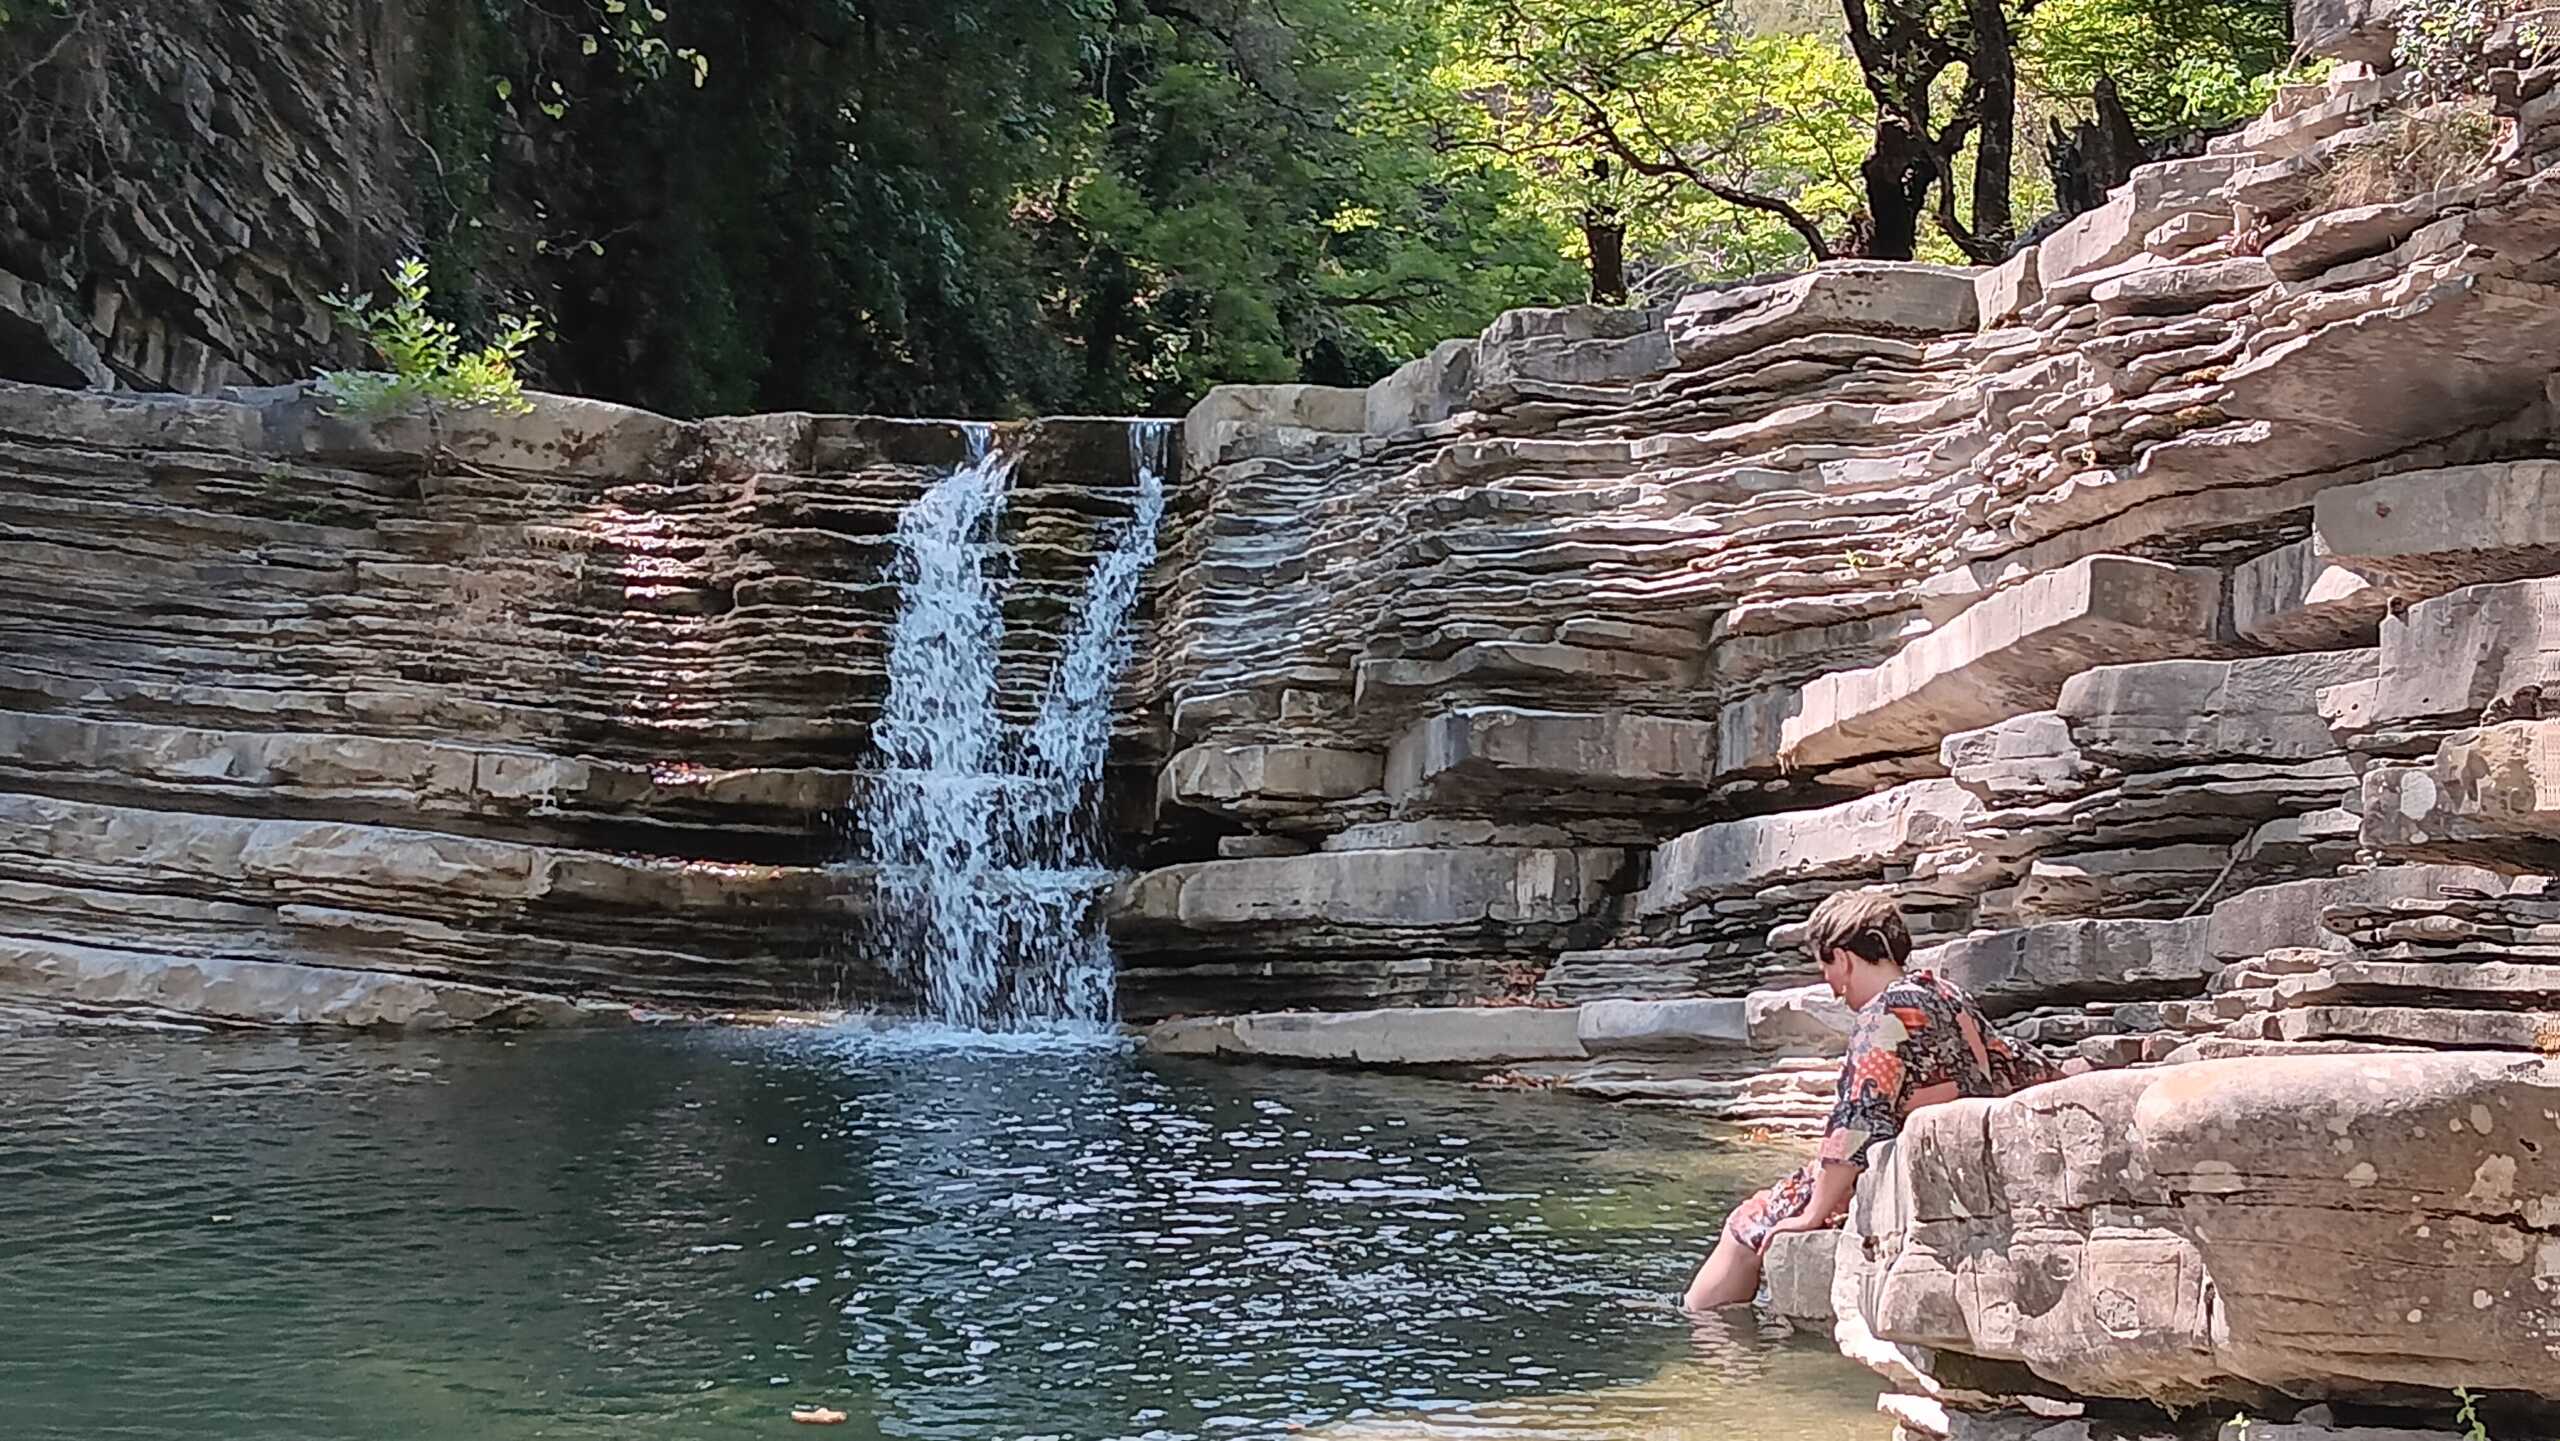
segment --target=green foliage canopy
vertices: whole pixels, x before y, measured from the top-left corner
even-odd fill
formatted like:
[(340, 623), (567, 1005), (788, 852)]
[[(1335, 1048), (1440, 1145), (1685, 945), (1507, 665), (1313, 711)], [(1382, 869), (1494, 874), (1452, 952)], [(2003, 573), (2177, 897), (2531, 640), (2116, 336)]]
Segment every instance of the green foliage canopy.
[[(1848, 0), (1870, 29), (1922, 35), (1928, 94), (1914, 98), (1860, 66), (1833, 0), (892, 0), (428, 0), (448, 12), (428, 55), (421, 172), (437, 304), (477, 333), (503, 310), (538, 306), (563, 340), (540, 353), (546, 382), (686, 414), (780, 408), (950, 413), (1176, 410), (1220, 380), (1363, 381), (1508, 307), (1580, 298), (1587, 226), (1622, 226), (1639, 299), (1797, 263), (1851, 225), (1871, 193), (1860, 168), (1887, 133), (1882, 100), (1929, 119), (1944, 151), (1918, 182), (1952, 190), (1920, 253), (1950, 260), (1959, 203), (1995, 221), (1969, 248), (1995, 248), (2010, 229), (2008, 194), (2035, 195), (2040, 158), (1965, 133), (1973, 78), (1945, 57), (1987, 0)], [(2285, 58), (2285, 0), (1998, 0), (2029, 106), (2073, 106), (2108, 77), (2146, 134), (2224, 123), (2254, 108)]]
[(682, 413), (788, 407), (955, 413), (1179, 408), (1216, 380), (1366, 380), (1439, 337), (1479, 327), (1505, 306), (1569, 298), (1577, 276), (1554, 225), (1516, 198), (1516, 175), (1436, 148), (1423, 95), (1443, 44), (1430, 12), (1387, 0), (969, 0), (814, 0), (787, 8), (748, 0), (663, 0), (644, 38), (669, 64), (637, 67), (597, 38), (606, 0), (561, 22), (521, 0), (476, 0), (478, 67), (458, 66), (439, 88), (452, 216), (436, 240), (440, 291), (516, 268), (559, 319), (553, 381)]
[[(1440, 0), (1444, 23), (1462, 37), (1438, 71), (1441, 123), (1457, 145), (1494, 154), (1520, 181), (1525, 202), (1578, 247), (1580, 219), (1595, 210), (1622, 217), (1642, 271), (1635, 279), (1638, 295), (1671, 293), (1708, 278), (1748, 274), (1801, 262), (1812, 235), (1835, 234), (1858, 203), (1857, 170), (1875, 119), (1855, 63), (1834, 37), (1813, 32), (1743, 29), (1722, 3), (1660, 4), (1642, 0)], [(1605, 177), (1592, 174), (1597, 157), (1610, 160)]]
[(2022, 63), (2048, 97), (2086, 102), (2101, 78), (2113, 79), (2130, 118), (2146, 136), (2223, 125), (2255, 115), (2267, 107), (2277, 78), (2291, 59), (2288, 0), (2042, 0), (2020, 36)]

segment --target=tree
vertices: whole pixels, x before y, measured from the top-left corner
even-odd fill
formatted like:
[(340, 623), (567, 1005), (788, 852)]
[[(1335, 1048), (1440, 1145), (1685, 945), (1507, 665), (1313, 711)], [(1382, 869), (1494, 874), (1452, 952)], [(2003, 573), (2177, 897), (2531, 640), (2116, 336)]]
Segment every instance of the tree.
[[(1935, 191), (1938, 226), (1969, 259), (1984, 263), (2005, 255), (2014, 231), (2011, 196), (2018, 90), (2014, 29), (2039, 0), (1843, 0), (1849, 43), (1877, 108), (1873, 143), (1861, 167), (1870, 229), (1862, 253), (1878, 259), (1911, 259), (1919, 244), (1919, 224)], [(1970, 143), (1973, 155), (1970, 222), (1960, 215), (1958, 162)], [(1954, 84), (1953, 104), (1941, 106), (1942, 90)]]
[[(1132, 395), (1176, 407), (1216, 380), (1365, 381), (1451, 334), (1480, 328), (1507, 305), (1559, 302), (1574, 293), (1559, 222), (1516, 201), (1517, 177), (1435, 147), (1433, 78), (1446, 43), (1430, 12), (1387, 0), (1149, 0), (1146, 20), (1119, 31), (1103, 97), (1109, 127), (1075, 174), (1063, 177), (1045, 231), (1074, 270), (1106, 281), (1062, 298), (1092, 374), (1124, 369)], [(1124, 360), (1096, 368), (1104, 343)]]
[(1794, 32), (1749, 33), (1733, 26), (1721, 0), (1664, 5), (1643, 0), (1441, 0), (1442, 22), (1454, 38), (1437, 96), (1446, 147), (1494, 155), (1525, 183), (1528, 202), (1581, 232), (1586, 262), (1602, 258), (1595, 243), (1620, 235), (1642, 272), (1629, 282), (1637, 295), (1658, 294), (1715, 274), (1750, 273), (1805, 255), (1828, 258), (1855, 205), (1854, 169), (1870, 119), (1847, 56), (1826, 36)]
[[(1479, 72), (1466, 90), (1489, 116), (1490, 144), (1560, 179), (1576, 173), (1575, 157), (1605, 154), (1637, 181), (1669, 182), (1648, 197), (1658, 204), (1683, 189), (1784, 226), (1814, 260), (1842, 253), (1905, 260), (1915, 255), (1932, 194), (1939, 227), (1972, 259), (2004, 254), (2014, 229), (2011, 199), (2018, 93), (2014, 25), (2038, 0), (1841, 0), (1846, 54), (1829, 36), (1801, 31), (1751, 33), (1735, 27), (1726, 0), (1443, 0), (1457, 27), (1475, 38)], [(1970, 182), (1959, 184), (1958, 161), (1972, 155)], [(1960, 214), (1960, 195), (1970, 195), (1971, 220)]]
[(1429, 19), (1389, 0), (662, 0), (642, 38), (664, 75), (632, 74), (591, 36), (608, 0), (541, 8), (519, 0), (526, 14), (478, 33), (483, 58), (442, 87), (448, 122), (430, 128), (459, 179), (454, 220), (431, 249), (440, 297), (522, 265), (558, 323), (549, 381), (678, 413), (773, 408), (996, 414), (1046, 410), (1179, 409), (1219, 380), (1366, 381), (1447, 334), (1479, 328), (1504, 306), (1562, 300), (1574, 292), (1560, 226), (1515, 198), (1515, 176), (1435, 148), (1424, 102), (1443, 42)]
[(2110, 85), (2137, 134), (2154, 139), (2182, 130), (2215, 128), (2263, 112), (2278, 77), (2291, 60), (2289, 0), (2044, 0), (2020, 36), (2020, 55), (2040, 91), (2051, 98), (2092, 103), (2102, 83)]

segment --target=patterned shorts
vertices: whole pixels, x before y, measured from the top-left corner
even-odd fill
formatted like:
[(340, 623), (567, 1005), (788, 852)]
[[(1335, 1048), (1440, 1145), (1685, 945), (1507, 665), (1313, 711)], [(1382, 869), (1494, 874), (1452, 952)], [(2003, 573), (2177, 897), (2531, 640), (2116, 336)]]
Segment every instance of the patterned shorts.
[(1798, 1169), (1751, 1199), (1764, 1202), (1755, 1214), (1745, 1217), (1744, 1213), (1751, 1209), (1751, 1201), (1746, 1201), (1729, 1222), (1732, 1235), (1755, 1251), (1765, 1251), (1768, 1240), (1778, 1224), (1805, 1213), (1815, 1193), (1818, 1160)]

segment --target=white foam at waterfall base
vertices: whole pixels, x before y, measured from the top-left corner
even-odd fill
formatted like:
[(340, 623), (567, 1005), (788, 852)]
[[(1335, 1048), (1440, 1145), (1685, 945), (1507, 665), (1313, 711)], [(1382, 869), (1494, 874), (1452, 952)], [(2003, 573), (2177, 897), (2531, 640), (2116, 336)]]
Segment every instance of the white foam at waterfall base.
[(1128, 623), (1153, 554), (1165, 501), (1163, 479), (1170, 426), (1141, 422), (1130, 431), (1136, 497), (1130, 517), (1103, 529), (1094, 568), (1065, 627), (1034, 717), (1026, 727), (1007, 726), (999, 707), (998, 668), (1005, 636), (1001, 591), (1012, 567), (999, 537), (1014, 462), (994, 449), (986, 427), (970, 427), (970, 459), (908, 508), (897, 526), (894, 571), (901, 597), (890, 646), (888, 690), (873, 736), (879, 762), (859, 813), (859, 846), (875, 871), (875, 923), (884, 960), (917, 987), (928, 1019), (972, 1030), (1102, 1023), (1113, 1014), (1113, 958), (1093, 912), (1111, 874), (1102, 864), (1093, 811), (1110, 738), (1112, 694), (1132, 648)]

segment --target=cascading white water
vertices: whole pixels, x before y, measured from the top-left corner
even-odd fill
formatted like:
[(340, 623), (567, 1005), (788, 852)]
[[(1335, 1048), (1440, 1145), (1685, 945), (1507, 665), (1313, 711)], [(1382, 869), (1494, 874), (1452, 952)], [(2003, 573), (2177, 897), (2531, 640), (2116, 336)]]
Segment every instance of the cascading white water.
[(1096, 564), (1065, 627), (1053, 668), (1028, 726), (1008, 726), (998, 705), (999, 659), (1005, 633), (1001, 603), (1010, 563), (998, 537), (1014, 462), (993, 450), (986, 427), (971, 427), (969, 460), (908, 508), (897, 528), (894, 570), (901, 601), (891, 637), (888, 691), (873, 735), (881, 764), (859, 811), (861, 845), (876, 871), (876, 919), (888, 961), (918, 986), (928, 1016), (967, 1029), (1108, 1020), (1112, 1006), (1112, 960), (1092, 910), (1110, 875), (1102, 867), (1092, 810), (1109, 743), (1113, 686), (1131, 651), (1128, 621), (1155, 551), (1170, 427), (1140, 422), (1130, 431), (1136, 502), (1128, 519), (1103, 528)]

